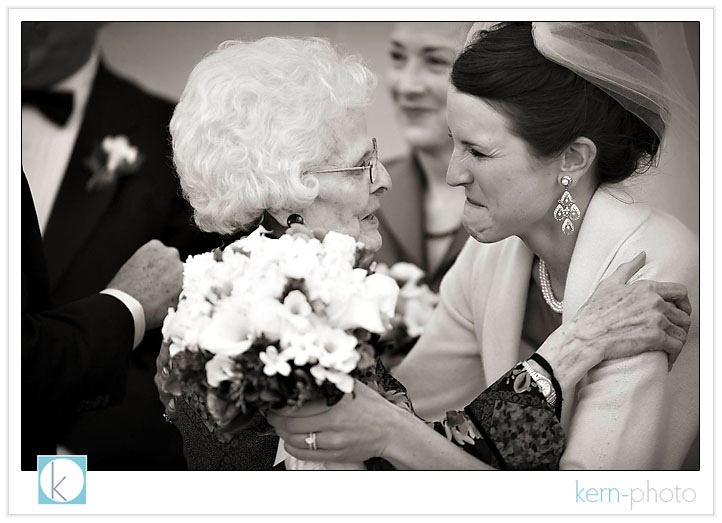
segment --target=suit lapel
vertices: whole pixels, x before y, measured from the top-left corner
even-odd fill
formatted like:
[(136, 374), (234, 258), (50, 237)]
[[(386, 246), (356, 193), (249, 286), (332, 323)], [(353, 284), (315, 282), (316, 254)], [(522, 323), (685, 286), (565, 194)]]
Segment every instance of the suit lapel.
[(597, 190), (591, 200), (578, 234), (568, 273), (565, 287), (563, 321), (567, 321), (575, 317), (579, 309), (586, 301), (609, 269), (613, 259), (620, 247), (627, 239), (646, 219), (650, 211), (648, 207), (624, 203), (615, 197), (610, 190), (602, 188)]
[(110, 135), (126, 134), (136, 124), (137, 116), (131, 104), (116, 99), (115, 78), (100, 63), (85, 111), (85, 115), (65, 174), (53, 208), (43, 240), (47, 259), (51, 290), (55, 286), (102, 217), (113, 200), (123, 176), (113, 183), (92, 191), (86, 191), (86, 184), (92, 173), (84, 163), (103, 138)]
[(532, 264), (533, 254), (519, 238), (511, 237), (504, 241), (495, 259), (490, 261), (494, 266), (484, 266), (485, 273), (493, 278), (488, 294), (484, 312), (480, 335), (482, 342), (482, 358), (486, 383), (491, 384), (518, 362), (519, 356), (519, 349)]

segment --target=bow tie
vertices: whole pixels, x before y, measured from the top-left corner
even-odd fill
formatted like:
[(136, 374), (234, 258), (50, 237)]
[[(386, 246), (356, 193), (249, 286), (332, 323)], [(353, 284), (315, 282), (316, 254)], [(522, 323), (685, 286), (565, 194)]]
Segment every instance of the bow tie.
[(71, 114), (73, 107), (73, 93), (64, 91), (51, 91), (32, 89), (22, 89), (22, 104), (34, 106), (46, 117), (58, 125), (63, 126), (67, 121)]

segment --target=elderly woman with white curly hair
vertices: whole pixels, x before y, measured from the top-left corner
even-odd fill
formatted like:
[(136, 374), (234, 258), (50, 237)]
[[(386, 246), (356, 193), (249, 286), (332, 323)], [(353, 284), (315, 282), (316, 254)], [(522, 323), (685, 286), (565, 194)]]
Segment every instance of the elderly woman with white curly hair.
[[(196, 223), (205, 230), (226, 233), (246, 233), (260, 225), (278, 235), (297, 222), (321, 233), (333, 230), (350, 235), (365, 245), (370, 257), (381, 245), (376, 215), (382, 194), (391, 188), (391, 178), (377, 158), (376, 141), (368, 132), (364, 114), (376, 83), (374, 76), (356, 57), (342, 57), (322, 39), (265, 38), (255, 42), (228, 41), (207, 56), (193, 70), (171, 121), (174, 159), (184, 193), (194, 208)], [(609, 335), (582, 353), (566, 358), (570, 338), (587, 339), (598, 323), (599, 312), (614, 303), (620, 318), (633, 318), (654, 313), (659, 296), (653, 285), (635, 290), (634, 296), (626, 282), (641, 265), (638, 259), (621, 267), (589, 300), (591, 306), (581, 309), (575, 323), (546, 342), (543, 353), (557, 362), (554, 370), (531, 358), (525, 365), (540, 379), (553, 382), (561, 405), (559, 382), (571, 387), (591, 368), (603, 360), (629, 356), (649, 350), (664, 350), (673, 362), (680, 349), (679, 339), (652, 347), (649, 326), (625, 320), (609, 327)], [(158, 360), (157, 384), (168, 414), (182, 431), (189, 468), (208, 470), (228, 469), (245, 470), (272, 469), (279, 441), (261, 415), (241, 431), (222, 431), (209, 420), (203, 396), (181, 390), (168, 371), (168, 351), (162, 350)], [(565, 442), (553, 400), (535, 388), (518, 393), (527, 397), (526, 406), (540, 422), (531, 428), (524, 439), (513, 444), (518, 468), (555, 468)], [(498, 442), (483, 440), (489, 430), (473, 431), (479, 443), (463, 448), (422, 426), (423, 451), (432, 458), (437, 457), (449, 468), (483, 467)], [(479, 396), (503, 405), (494, 384)], [(378, 394), (359, 383), (354, 393), (363, 396)], [(670, 317), (686, 333), (685, 314)], [(683, 301), (684, 289), (675, 288), (675, 299)], [(501, 408), (497, 417), (508, 414)]]

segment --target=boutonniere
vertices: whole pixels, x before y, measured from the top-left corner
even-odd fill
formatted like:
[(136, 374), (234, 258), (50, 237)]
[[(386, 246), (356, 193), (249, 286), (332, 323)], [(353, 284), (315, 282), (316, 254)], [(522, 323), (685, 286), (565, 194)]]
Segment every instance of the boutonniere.
[(90, 170), (92, 174), (86, 185), (86, 190), (91, 191), (102, 188), (111, 184), (120, 176), (132, 174), (138, 171), (143, 160), (143, 156), (139, 152), (137, 147), (131, 145), (127, 137), (123, 135), (105, 137), (100, 143), (95, 146), (90, 156), (85, 160), (85, 164)]

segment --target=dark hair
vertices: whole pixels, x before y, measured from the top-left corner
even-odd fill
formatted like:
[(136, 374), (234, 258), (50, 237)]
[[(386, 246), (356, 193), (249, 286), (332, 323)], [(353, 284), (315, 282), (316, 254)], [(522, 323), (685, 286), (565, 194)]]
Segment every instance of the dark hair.
[(479, 33), (476, 38), (462, 53), (453, 65), (451, 80), (454, 87), (461, 92), (481, 98), (512, 121), (512, 131), (529, 144), (532, 153), (541, 158), (557, 156), (576, 138), (583, 136), (593, 141), (597, 147), (596, 170), (599, 182), (614, 183), (622, 181), (636, 172), (642, 172), (649, 167), (658, 150), (660, 142), (654, 131), (603, 91), (569, 70), (548, 60), (537, 51), (532, 38), (531, 23), (503, 23)]

